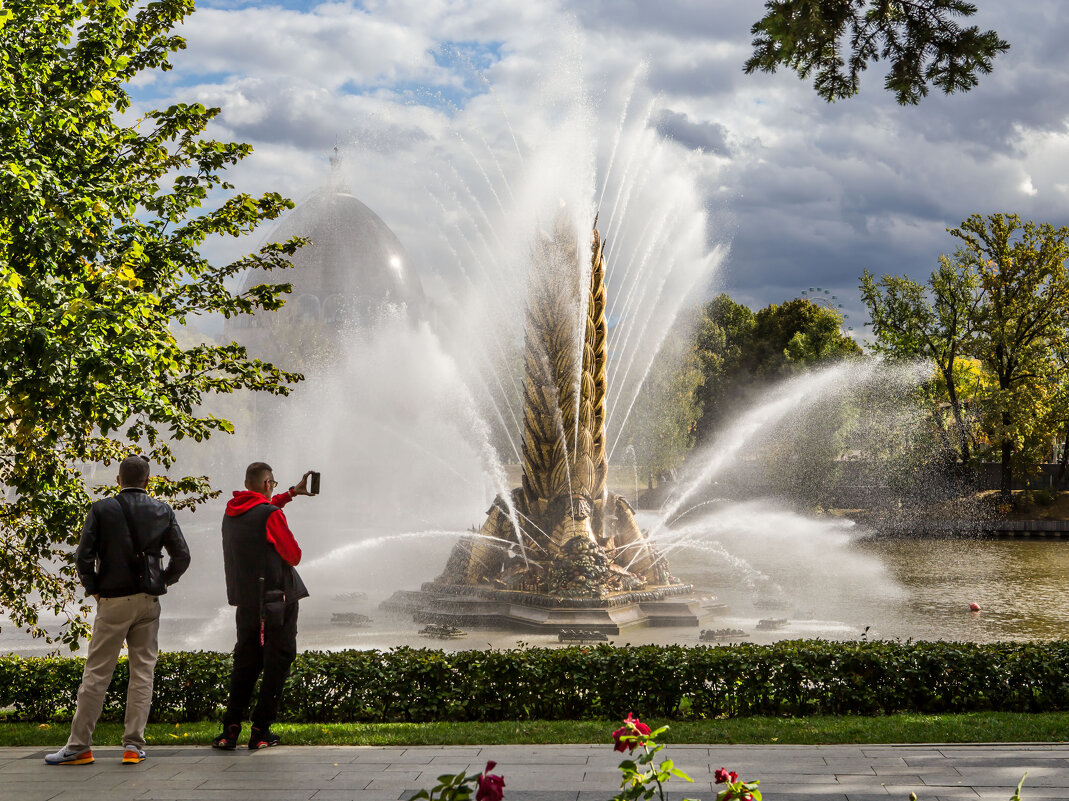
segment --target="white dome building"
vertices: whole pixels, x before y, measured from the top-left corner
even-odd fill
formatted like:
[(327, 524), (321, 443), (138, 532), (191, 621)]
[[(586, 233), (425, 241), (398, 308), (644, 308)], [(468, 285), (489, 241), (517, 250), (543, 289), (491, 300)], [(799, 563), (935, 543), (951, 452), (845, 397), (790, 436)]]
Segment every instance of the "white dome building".
[(246, 290), (259, 284), (293, 284), (282, 310), (228, 319), (224, 331), (225, 337), (245, 344), (255, 355), (276, 358), (280, 338), (290, 346), (284, 349), (301, 351), (299, 344), (328, 344), (344, 332), (373, 331), (383, 319), (405, 317), (414, 321), (426, 318), (427, 305), (421, 283), (413, 271), (403, 245), (383, 220), (344, 187), (332, 186), (318, 190), (289, 213), (271, 231), (265, 241), (283, 242), (298, 235), (309, 240), (292, 258), (293, 269), (249, 272), (242, 286)]

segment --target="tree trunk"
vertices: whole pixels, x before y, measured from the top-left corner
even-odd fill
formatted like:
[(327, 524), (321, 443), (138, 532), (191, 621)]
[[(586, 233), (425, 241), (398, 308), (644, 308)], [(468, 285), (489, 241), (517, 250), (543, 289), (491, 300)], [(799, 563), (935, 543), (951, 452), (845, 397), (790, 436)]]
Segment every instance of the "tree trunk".
[(946, 426), (939, 413), (939, 410), (932, 404), (931, 415), (945, 452), (948, 456), (952, 453), (956, 455), (957, 451), (955, 447), (951, 442), (946, 430)]
[(1055, 486), (1060, 489), (1064, 489), (1067, 470), (1067, 466), (1069, 466), (1069, 425), (1066, 429), (1062, 453), (1059, 461), (1060, 465), (1055, 481)]
[(952, 365), (944, 374), (947, 385), (948, 396), (957, 430), (959, 447), (959, 456), (963, 465), (968, 463), (970, 456), (969, 440), (963, 417), (960, 403), (953, 380)]
[[(1008, 503), (1012, 501), (1013, 474), (1011, 462), (1012, 450), (1012, 445), (1007, 434), (1003, 434), (1001, 453), (1000, 496), (1003, 503)], [(1007, 412), (1003, 412), (1002, 419), (1004, 430), (1008, 430), (1011, 423), (1011, 415)]]

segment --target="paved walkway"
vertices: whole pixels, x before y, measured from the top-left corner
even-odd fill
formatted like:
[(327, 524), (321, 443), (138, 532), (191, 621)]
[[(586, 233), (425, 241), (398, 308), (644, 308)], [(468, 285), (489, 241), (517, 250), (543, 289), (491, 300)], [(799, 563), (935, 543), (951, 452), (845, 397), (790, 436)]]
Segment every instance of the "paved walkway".
[[(206, 747), (157, 747), (149, 750), (149, 759), (138, 765), (121, 765), (119, 747), (94, 748), (96, 763), (86, 766), (45, 766), (45, 748), (0, 748), (0, 801), (122, 801), (134, 799), (209, 801), (397, 801), (433, 784), (440, 773), (480, 772), (488, 759), (495, 759), (506, 782), (505, 801), (605, 801), (619, 788), (618, 755), (609, 745), (549, 746), (501, 746), (395, 747), (282, 747), (256, 752), (219, 752)], [(943, 799), (1009, 799), (1023, 772), (1028, 772), (1023, 799), (1069, 799), (1069, 744), (1004, 744), (998, 745), (746, 746), (669, 745), (663, 752), (695, 780), (692, 785), (680, 780), (667, 784), (672, 801), (688, 797), (709, 801), (716, 796), (712, 772), (721, 765), (738, 772), (743, 779), (759, 778), (765, 799), (797, 801), (906, 801), (912, 790), (920, 801)]]

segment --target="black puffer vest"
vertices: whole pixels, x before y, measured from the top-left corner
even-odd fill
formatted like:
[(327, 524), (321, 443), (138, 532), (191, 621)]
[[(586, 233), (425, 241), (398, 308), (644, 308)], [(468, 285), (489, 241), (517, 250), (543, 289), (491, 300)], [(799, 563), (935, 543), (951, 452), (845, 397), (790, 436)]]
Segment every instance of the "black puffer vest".
[(222, 526), (223, 553), (228, 603), (233, 606), (259, 607), (262, 591), (283, 590), (287, 603), (295, 602), (309, 594), (297, 571), (284, 561), (267, 538), (266, 527), (267, 518), (279, 508), (267, 503), (262, 503), (239, 515), (224, 515)]

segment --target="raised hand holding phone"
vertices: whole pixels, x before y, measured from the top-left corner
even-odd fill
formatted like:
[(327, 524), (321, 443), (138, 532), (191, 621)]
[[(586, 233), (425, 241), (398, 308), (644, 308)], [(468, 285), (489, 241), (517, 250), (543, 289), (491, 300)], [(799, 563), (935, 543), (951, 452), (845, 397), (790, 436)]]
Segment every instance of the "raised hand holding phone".
[(319, 494), (320, 480), (320, 473), (316, 471), (306, 471), (299, 482), (295, 485), (289, 488), (290, 496), (305, 495), (313, 496)]

